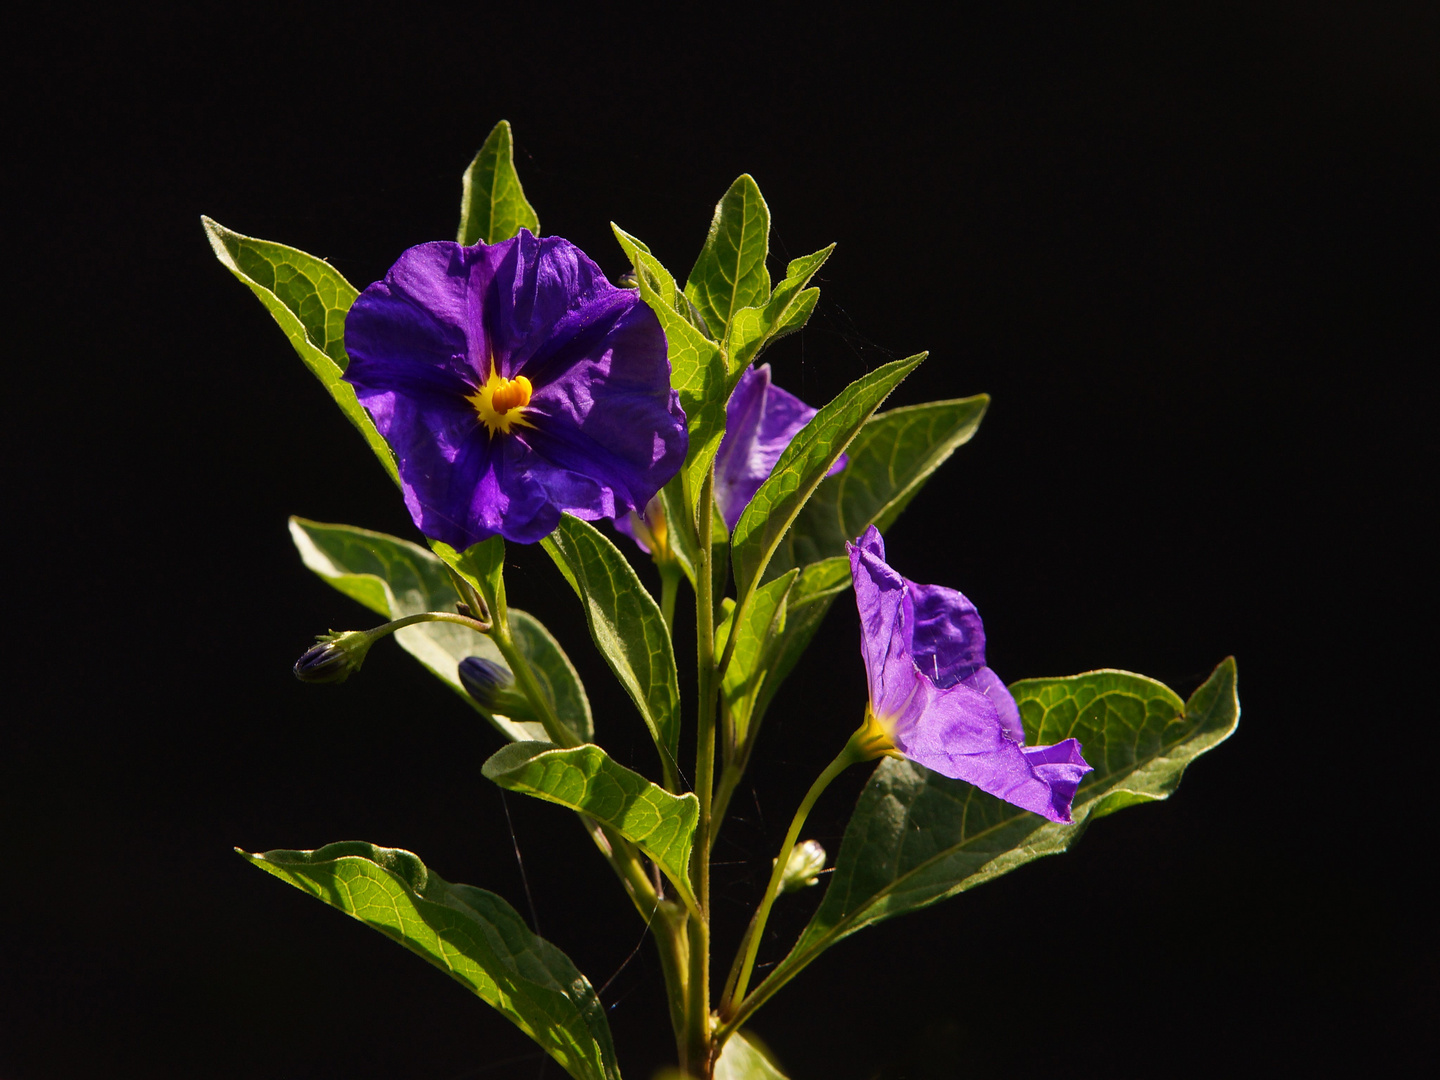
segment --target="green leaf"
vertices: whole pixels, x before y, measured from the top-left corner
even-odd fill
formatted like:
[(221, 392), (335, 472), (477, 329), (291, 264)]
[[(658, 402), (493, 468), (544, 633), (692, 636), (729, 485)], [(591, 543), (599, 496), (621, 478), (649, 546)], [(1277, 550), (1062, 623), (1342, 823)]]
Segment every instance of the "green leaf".
[[(851, 586), (849, 559), (842, 556), (811, 564), (803, 568), (788, 595), (780, 618), (773, 622), (763, 655), (756, 666), (763, 674), (749, 694), (738, 698), (731, 707), (738, 736), (753, 739), (773, 697), (812, 640), (835, 597)], [(757, 596), (770, 586), (772, 582), (757, 592)], [(726, 681), (731, 677), (727, 668)]]
[(1027, 745), (1046, 745), (1071, 737), (1081, 740), (1085, 758), (1095, 768), (1081, 782), (1073, 803), (1074, 825), (1057, 824), (909, 761), (886, 758), (874, 772), (850, 820), (827, 892), (796, 946), (761, 987), (767, 997), (821, 951), (863, 927), (933, 903), (980, 884), (1035, 859), (1067, 850), (1091, 821), (1129, 805), (1167, 798), (1177, 787), (1187, 764), (1233, 734), (1239, 718), (1234, 658), (1225, 660), (1186, 703), (1160, 682), (1122, 671), (1103, 670), (1070, 677), (1024, 680), (1011, 685), (1024, 721)]
[[(744, 745), (755, 700), (769, 673), (770, 648), (782, 631), (786, 620), (786, 600), (799, 574), (797, 568), (757, 589), (741, 618), (735, 648), (722, 680), (722, 694), (731, 713), (736, 743)], [(730, 617), (717, 628), (714, 647), (717, 653), (723, 651), (732, 628), (734, 610)]]
[[(388, 620), (423, 611), (452, 610), (458, 596), (443, 563), (430, 552), (416, 544), (386, 534), (342, 525), (332, 525), (291, 517), (291, 536), (306, 566), (339, 591), (355, 599)], [(457, 674), (459, 661), (476, 655), (509, 669), (490, 637), (462, 625), (436, 622), (404, 627), (394, 635), (398, 643), (492, 723), (508, 739), (516, 741), (546, 740), (541, 724), (486, 712), (464, 691)], [(509, 612), (512, 634), (544, 690), (548, 691), (559, 717), (585, 742), (593, 738), (593, 718), (584, 687), (562, 648), (539, 621), (527, 613), (514, 608)]]
[(520, 1028), (577, 1080), (619, 1080), (620, 1074), (604, 1008), (591, 984), (559, 948), (532, 932), (513, 908), (496, 894), (470, 886), (449, 884), (431, 871), (411, 852), (358, 842), (341, 842), (310, 851), (237, 852), (250, 863), (376, 929), (451, 976)]
[(601, 748), (592, 744), (563, 749), (540, 743), (515, 743), (500, 750), (486, 761), (482, 769), (484, 776), (505, 788), (562, 805), (609, 825), (650, 857), (693, 907), (694, 901), (689, 878), (689, 863), (699, 811), (698, 798), (692, 793), (676, 796), (610, 758)]
[(496, 124), (462, 177), (461, 221), (457, 238), (461, 244), (468, 246), (481, 242), (492, 244), (511, 239), (524, 227), (538, 236), (540, 230), (538, 216), (526, 199), (514, 166), (512, 133), (508, 121), (502, 120)]
[(692, 504), (723, 437), (728, 393), (727, 374), (721, 349), (694, 325), (689, 302), (670, 274), (644, 244), (612, 223), (612, 229), (633, 266), (641, 296), (655, 313), (667, 338), (672, 382), (686, 415), (690, 440), (683, 477)]
[(791, 442), (738, 521), (732, 539), (736, 581), (743, 608), (746, 595), (758, 582), (781, 539), (825, 475), (894, 387), (924, 360), (924, 353), (902, 360), (888, 363), (854, 382), (818, 412)]
[(605, 536), (588, 523), (567, 514), (542, 544), (582, 602), (593, 641), (635, 703), (659, 751), (667, 786), (676, 786), (679, 720), (678, 678), (671, 640), (658, 605), (641, 583), (627, 560)]
[(937, 468), (947, 460), (957, 447), (972, 438), (989, 404), (988, 394), (899, 408), (875, 415), (865, 425), (848, 448), (849, 464), (839, 473), (823, 480), (790, 529), (770, 566), (771, 574), (788, 565), (803, 565), (845, 553), (845, 543), (859, 537), (872, 523), (885, 532)]
[(735, 180), (717, 205), (705, 243), (686, 284), (685, 294), (699, 310), (713, 335), (721, 340), (725, 337), (732, 316), (742, 308), (766, 304), (770, 296), (770, 278), (766, 263), (770, 219), (768, 209), (754, 180), (746, 173)]
[(201, 218), (212, 248), (221, 263), (250, 288), (280, 326), (298, 354), (365, 439), (393, 480), (399, 481), (395, 456), (358, 400), (352, 387), (341, 379), (349, 361), (343, 345), (345, 316), (359, 293), (328, 263), (297, 249), (235, 233), (206, 216)]
[(503, 578), (505, 547), (503, 537), (496, 535), (484, 541), (477, 542), (459, 553), (449, 545), (434, 539), (429, 540), (430, 546), (437, 556), (476, 590), (491, 610), (492, 617), (504, 620), (508, 607)]
[(819, 290), (805, 287), (833, 251), (836, 245), (832, 244), (824, 249), (790, 262), (785, 277), (762, 307), (746, 307), (736, 313), (730, 325), (726, 346), (731, 377), (738, 376), (769, 343), (803, 326), (818, 299)]
[(743, 1031), (739, 1031), (730, 1036), (725, 1043), (714, 1069), (714, 1080), (788, 1080), (768, 1056), (757, 1038)]

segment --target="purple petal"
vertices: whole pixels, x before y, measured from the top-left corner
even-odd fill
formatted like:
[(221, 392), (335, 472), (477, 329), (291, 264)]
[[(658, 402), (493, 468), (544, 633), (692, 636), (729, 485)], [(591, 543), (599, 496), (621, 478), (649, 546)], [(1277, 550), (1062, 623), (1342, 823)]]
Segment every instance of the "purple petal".
[(883, 541), (877, 529), (872, 525), (857, 545), (848, 545), (853, 583), (861, 624), (861, 647), (866, 669), (872, 709), (878, 714), (891, 714), (901, 711), (914, 688), (909, 673), (913, 668), (905, 641), (908, 599), (905, 580), (885, 563)]
[[(772, 383), (770, 365), (764, 364), (747, 370), (741, 377), (727, 405), (726, 430), (716, 457), (715, 495), (727, 528), (733, 530), (741, 515), (792, 440), (818, 411)], [(842, 456), (826, 475), (832, 475), (844, 468), (848, 459)]]
[(1058, 822), (1071, 822), (1070, 805), (1080, 778), (1088, 770), (1073, 739), (1054, 747), (1026, 749), (1005, 735), (994, 700), (962, 683), (943, 690), (934, 686), (918, 669), (914, 669), (916, 689), (906, 713), (894, 720), (896, 748), (908, 758), (940, 774), (969, 783), (1012, 804)]
[(912, 642), (917, 665), (941, 688), (945, 688), (969, 676), (985, 663), (985, 638), (982, 621), (974, 605), (961, 592), (941, 586), (911, 583), (916, 613)]
[(1017, 704), (1009, 690), (995, 672), (987, 666), (983, 666), (962, 680), (963, 684), (989, 698), (995, 706), (1002, 729), (1007, 737), (1019, 744), (1023, 744), (1025, 739), (1024, 729)]

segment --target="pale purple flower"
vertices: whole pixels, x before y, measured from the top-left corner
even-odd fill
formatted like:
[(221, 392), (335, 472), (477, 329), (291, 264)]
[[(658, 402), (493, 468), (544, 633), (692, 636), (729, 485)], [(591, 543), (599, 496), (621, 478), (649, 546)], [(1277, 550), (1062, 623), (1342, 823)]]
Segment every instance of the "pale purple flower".
[(1073, 737), (1051, 746), (1024, 746), (1024, 731), (1016, 702), (1000, 678), (986, 665), (983, 623), (974, 605), (958, 591), (904, 579), (885, 562), (884, 542), (873, 524), (855, 545), (847, 545), (861, 626), (861, 646), (867, 673), (872, 723), (880, 729), (885, 747), (946, 777), (963, 780), (997, 797), (1058, 822), (1071, 822), (1071, 802), (1081, 778), (1092, 769), (1082, 758), (1080, 745)]
[(349, 365), (344, 375), (397, 456), (401, 484), (409, 512), (422, 533), (461, 549), (497, 534), (518, 542), (533, 542), (553, 531), (563, 511), (588, 520), (615, 517), (644, 506), (683, 463), (688, 444), (684, 415), (672, 388), (665, 338), (653, 313), (633, 290), (615, 288), (585, 254), (562, 237), (537, 238), (524, 229), (517, 237), (493, 245), (432, 242), (407, 250), (382, 280), (368, 287), (350, 309), (344, 332)]

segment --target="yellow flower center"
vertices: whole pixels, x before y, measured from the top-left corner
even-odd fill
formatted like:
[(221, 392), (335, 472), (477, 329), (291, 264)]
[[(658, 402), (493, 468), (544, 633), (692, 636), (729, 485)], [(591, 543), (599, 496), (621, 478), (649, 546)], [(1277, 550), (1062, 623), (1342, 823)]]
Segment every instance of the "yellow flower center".
[(864, 754), (867, 760), (882, 756), (903, 757), (896, 748), (891, 724), (875, 715), (871, 707), (867, 705), (863, 725), (852, 737), (851, 742), (853, 746)]
[(495, 433), (508, 434), (513, 426), (534, 427), (525, 417), (532, 394), (533, 388), (529, 379), (521, 374), (512, 379), (500, 376), (492, 359), (491, 372), (484, 385), (466, 399), (474, 406), (477, 415), (492, 437)]

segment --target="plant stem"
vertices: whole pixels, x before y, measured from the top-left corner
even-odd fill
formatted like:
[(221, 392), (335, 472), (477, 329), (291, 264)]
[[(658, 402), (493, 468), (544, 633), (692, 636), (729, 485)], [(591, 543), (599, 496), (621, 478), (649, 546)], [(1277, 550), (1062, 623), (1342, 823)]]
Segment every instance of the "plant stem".
[(721, 1014), (728, 1019), (736, 1004), (744, 998), (769, 915), (779, 891), (787, 865), (809, 813), (820, 796), (834, 779), (850, 766), (869, 757), (857, 738), (852, 737), (838, 755), (815, 780), (796, 811), (777, 857), (765, 892), (747, 931), (729, 978), (722, 1002)]
[(699, 801), (699, 818), (692, 857), (693, 890), (700, 911), (689, 921), (689, 974), (686, 1007), (686, 1032), (682, 1068), (702, 1078), (710, 1077), (709, 931), (710, 903), (709, 888), (710, 832), (714, 779), (717, 682), (715, 676), (712, 560), (713, 464), (701, 485), (698, 502), (699, 564), (696, 568), (696, 618), (698, 695), (695, 791)]
[(681, 572), (679, 565), (672, 561), (665, 561), (657, 564), (661, 579), (661, 609), (667, 631), (673, 634), (674, 614)]

